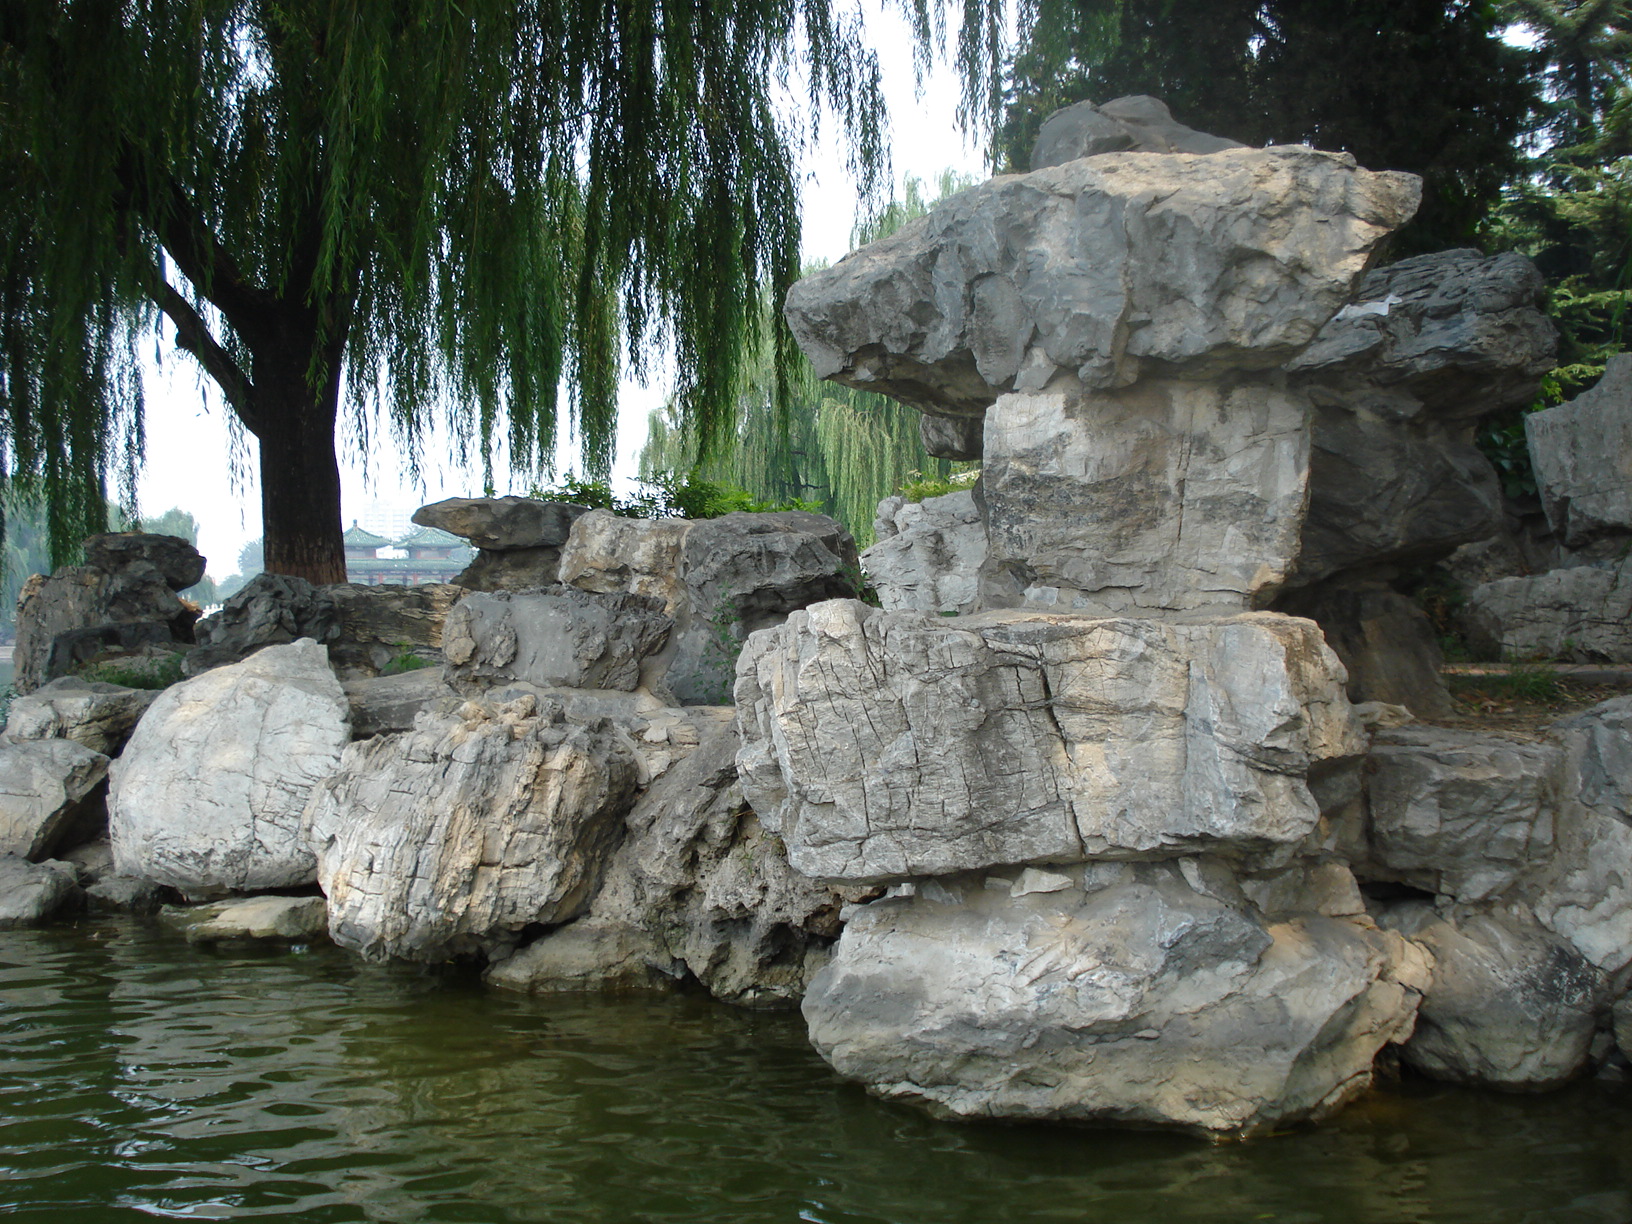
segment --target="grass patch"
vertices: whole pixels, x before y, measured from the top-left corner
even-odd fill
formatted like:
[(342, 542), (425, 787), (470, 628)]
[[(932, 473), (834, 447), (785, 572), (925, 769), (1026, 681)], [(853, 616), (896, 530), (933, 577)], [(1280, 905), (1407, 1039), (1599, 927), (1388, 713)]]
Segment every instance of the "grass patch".
[(183, 653), (175, 652), (162, 656), (147, 656), (116, 658), (103, 662), (93, 662), (80, 669), (78, 674), (88, 681), (108, 683), (130, 688), (150, 690), (162, 690), (179, 682), (182, 678)]

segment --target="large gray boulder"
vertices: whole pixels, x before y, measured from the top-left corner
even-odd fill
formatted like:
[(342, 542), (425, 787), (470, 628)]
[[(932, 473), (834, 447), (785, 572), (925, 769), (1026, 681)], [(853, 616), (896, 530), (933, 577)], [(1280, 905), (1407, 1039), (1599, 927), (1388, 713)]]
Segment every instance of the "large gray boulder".
[(1348, 674), (1347, 693), (1355, 704), (1378, 702), (1404, 707), (1425, 720), (1452, 715), (1455, 707), (1441, 671), (1445, 659), (1431, 621), (1418, 603), (1378, 578), (1348, 574), (1285, 594), (1276, 601), (1276, 610), (1316, 621)]
[(1108, 619), (997, 611), (953, 620), (919, 613), (885, 613), (853, 601), (833, 601), (808, 608), (775, 631), (754, 636), (739, 663), (736, 696), (743, 746), (739, 758), (745, 795), (763, 823), (785, 841), (792, 866), (813, 878), (869, 882), (1017, 864), (1214, 852), (1253, 856), (1296, 844), (1312, 831), (1320, 815), (1305, 780), (1311, 766), (1363, 753), (1366, 741), (1342, 691), (1342, 671), (1312, 622), (1255, 613), (1198, 622)]
[(1560, 1085), (1584, 1071), (1609, 991), (1605, 975), (1567, 944), (1545, 930), (1522, 910), (1464, 914), (1450, 922), (1425, 903), (1413, 902), (1387, 910), (1382, 921), (1427, 949), (1435, 960), (1432, 980), (1423, 998), (1414, 1033), (1402, 1050), (1405, 1062), (1432, 1078), (1514, 1090), (1543, 1090)]
[(1460, 616), (1471, 646), (1485, 657), (1501, 659), (1561, 659), (1575, 662), (1632, 663), (1632, 557), (1611, 566), (1578, 566), (1530, 576), (1501, 578), (1471, 590)]
[(704, 730), (698, 748), (645, 791), (627, 818), (625, 840), (610, 863), (604, 883), (587, 916), (536, 941), (486, 972), (490, 985), (533, 992), (646, 989), (674, 986), (688, 974), (721, 1000), (752, 1007), (796, 1007), (839, 929), (841, 904), (857, 895), (822, 886), (790, 868), (780, 841), (766, 831), (743, 800), (734, 760), (739, 740), (729, 719)]
[(1521, 875), (1552, 855), (1556, 778), (1564, 756), (1557, 744), (1528, 742), (1485, 733), (1426, 726), (1408, 726), (1377, 732), (1368, 755), (1366, 773), (1369, 805), (1368, 858), (1357, 866), (1368, 879), (1392, 881), (1467, 902), (1483, 900), (1508, 890)]
[(14, 854), (37, 863), (96, 835), (103, 817), (98, 789), (107, 773), (109, 757), (67, 739), (16, 741), (0, 740), (0, 854)]
[(734, 513), (708, 520), (638, 520), (596, 510), (577, 518), (560, 560), (561, 582), (589, 591), (653, 597), (675, 624), (668, 644), (642, 682), (663, 687), (684, 704), (720, 703), (728, 699), (736, 657), (749, 633), (779, 624), (793, 611), (818, 601), (858, 594), (860, 570), (853, 540), (836, 519), (804, 512)]
[(519, 590), (548, 585), (557, 581), (559, 556), (574, 521), (589, 510), (586, 506), (514, 496), (495, 498), (453, 498), (419, 508), (412, 521), (464, 537), (479, 550), (476, 559), (454, 580), (461, 586), (476, 590)]
[(586, 725), (569, 720), (561, 705), (524, 696), (506, 702), (465, 704), (448, 716), (423, 715), (414, 731), (350, 744), (333, 775), (317, 785), (305, 814), (305, 837), (316, 854), (317, 877), (329, 902), (330, 933), (335, 942), (372, 959), (446, 960), (465, 954), (507, 954), (530, 927), (567, 921), (583, 913), (622, 831), (622, 818), (633, 799), (640, 771), (629, 737), (602, 719)]
[(78, 669), (102, 654), (175, 644), (179, 650), (192, 643), (197, 610), (177, 597), (178, 581), (203, 575), (204, 560), (185, 540), (134, 533), (114, 533), (90, 537), (85, 543), (87, 564), (61, 568), (49, 577), (34, 575), (25, 585), (18, 600), (14, 686), (19, 693), (30, 693), (50, 680)]
[(633, 690), (642, 686), (643, 670), (654, 683), (653, 666), (646, 661), (664, 647), (675, 624), (656, 599), (644, 595), (593, 593), (558, 584), (525, 592), (471, 592), (450, 614), (443, 636), (447, 683), (465, 694), (476, 695), (494, 686), (519, 681), (542, 687)]
[(1073, 387), (1005, 396), (987, 413), (982, 487), (989, 544), (981, 592), (982, 606), (1039, 606), (1103, 616), (1234, 610), (1262, 606), (1280, 588), (1298, 555), (1309, 488), (1309, 404), (1271, 377), (1244, 376), (1225, 381), (1148, 378), (1124, 389), (1089, 392)]
[(861, 554), (860, 562), (886, 611), (973, 612), (978, 592), (978, 576), (987, 555), (986, 528), (971, 490), (959, 490), (913, 503), (895, 495), (881, 501), (875, 521), (876, 542)]
[(266, 648), (240, 663), (218, 668), (168, 689), (155, 701), (110, 772), (109, 827), (117, 872), (171, 886), (191, 896), (307, 885), (315, 878), (316, 864), (301, 829), (301, 815), (312, 787), (336, 768), (349, 737), (347, 701), (320, 645), (308, 639)]
[(69, 739), (103, 755), (117, 756), (142, 715), (158, 695), (156, 690), (136, 689), (64, 675), (12, 701), (4, 732), (10, 740)]
[(1600, 380), (1573, 400), (1524, 418), (1528, 447), (1547, 519), (1557, 535), (1569, 549), (1621, 542), (1632, 536), (1632, 353), (1611, 357)]
[(446, 583), (365, 585), (348, 583), (325, 586), (322, 591), (332, 601), (337, 614), (338, 632), (329, 644), (331, 662), (342, 679), (371, 677), (412, 662), (430, 665), (440, 663), (444, 624), (456, 603), (467, 593), (462, 586)]
[(14, 854), (0, 854), (0, 929), (37, 925), (83, 902), (74, 867), (65, 862), (50, 859), (36, 864)]
[(1108, 154), (982, 184), (951, 198), (891, 235), (796, 283), (784, 312), (818, 376), (883, 393), (942, 416), (978, 416), (1006, 391), (1041, 391), (1058, 374), (1070, 374), (1088, 391), (1126, 386), (1144, 371), (1180, 368), (1193, 377), (1240, 368), (1273, 368), (1304, 347), (1349, 296), (1378, 242), (1414, 212), (1421, 188), (1414, 176), (1363, 171), (1348, 156), (1289, 146), (1264, 149), (1228, 149), (1209, 155)]
[(343, 681), (342, 686), (350, 708), (351, 733), (354, 739), (370, 738), (377, 735), (411, 730), (419, 713), (424, 710), (446, 704), (450, 709), (462, 699), (457, 691), (446, 683), (442, 667), (425, 667), (388, 675)]
[(315, 586), (303, 578), (262, 572), (225, 600), (219, 611), (197, 623), (198, 648), (190, 652), (182, 667), (187, 675), (197, 675), (214, 667), (240, 662), (266, 646), (290, 644), (305, 637), (324, 645), (340, 636), (340, 614), (329, 588)]
[(1207, 154), (1243, 146), (1239, 142), (1197, 131), (1175, 121), (1166, 105), (1154, 97), (1139, 95), (1115, 99), (1099, 105), (1084, 101), (1055, 112), (1044, 121), (1033, 149), (1030, 168), (1035, 171), (1083, 158), (1107, 153), (1130, 152)]
[(1328, 1113), (1366, 1088), (1377, 1051), (1408, 1036), (1429, 971), (1429, 958), (1403, 937), (1357, 922), (1312, 915), (1271, 925), (1209, 881), (1205, 866), (1186, 859), (1178, 864), (1106, 864), (1023, 875), (1012, 873), (920, 883), (910, 896), (874, 901), (852, 914), (829, 966), (817, 975), (803, 1004), (811, 1040), (835, 1069), (884, 1097), (920, 1103), (943, 1115), (1174, 1126), (1216, 1137), (1244, 1135)]

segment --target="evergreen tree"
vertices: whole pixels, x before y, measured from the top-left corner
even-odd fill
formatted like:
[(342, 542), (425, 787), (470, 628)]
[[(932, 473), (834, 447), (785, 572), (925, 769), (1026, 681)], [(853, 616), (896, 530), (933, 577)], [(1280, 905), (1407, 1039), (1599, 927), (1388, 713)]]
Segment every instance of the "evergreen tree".
[[(772, 85), (802, 71), (812, 113), (831, 105), (850, 139), (864, 181), (883, 164), (877, 68), (854, 23), (823, 0), (708, 0), (685, 6), (646, 0), (403, 0), (365, 5), (316, 0), (6, 0), (0, 21), (0, 456), (46, 491), (57, 553), (104, 524), (102, 494), (110, 454), (121, 453), (127, 490), (140, 460), (142, 405), (138, 349), (161, 323), (212, 378), (239, 421), (258, 441), (267, 568), (320, 581), (344, 580), (335, 431), (389, 428), (412, 454), (436, 404), (486, 461), (502, 433), (514, 464), (547, 466), (557, 427), (559, 385), (589, 474), (604, 474), (610, 462), (620, 358), (639, 370), (654, 341), (673, 345), (681, 415), (702, 437), (725, 428), (743, 357), (763, 341), (762, 295), (783, 290), (797, 273), (796, 153), (800, 142)], [(784, 370), (792, 348), (782, 331), (772, 346)]]
[(1433, 250), (1470, 241), (1478, 224), (1523, 164), (1518, 142), (1535, 103), (1536, 85), (1526, 53), (1501, 41), (1503, 18), (1490, 0), (1270, 0), (1028, 0), (1021, 39), (996, 116), (996, 162), (1010, 169), (1026, 168), (1040, 123), (1053, 109), (1082, 100), (1104, 101), (1127, 94), (1153, 94), (1167, 102), (1180, 122), (1252, 145), (1298, 142), (1351, 153), (1367, 168), (1407, 170), (1425, 177), (1424, 203), (1416, 219), (1397, 241), (1397, 251)]

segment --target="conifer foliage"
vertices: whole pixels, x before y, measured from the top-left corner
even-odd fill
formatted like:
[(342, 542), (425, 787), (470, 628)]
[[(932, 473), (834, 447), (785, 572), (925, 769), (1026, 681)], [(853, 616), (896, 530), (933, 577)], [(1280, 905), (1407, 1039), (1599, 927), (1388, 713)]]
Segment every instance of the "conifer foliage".
[(808, 81), (807, 111), (836, 113), (864, 179), (884, 164), (876, 65), (854, 22), (821, 0), (390, 0), (6, 0), (0, 14), (0, 447), (12, 474), (46, 493), (59, 549), (102, 523), (110, 454), (129, 486), (141, 453), (140, 361), (158, 329), (198, 361), (259, 447), (267, 569), (320, 581), (344, 580), (335, 431), (390, 428), (411, 453), (436, 411), (486, 460), (501, 436), (517, 466), (548, 459), (562, 412), (572, 421), (587, 472), (604, 475), (610, 463), (620, 362), (639, 368), (654, 344), (672, 344), (682, 415), (705, 435), (727, 420), (743, 357), (762, 339), (764, 295), (780, 296), (797, 272), (796, 157), (802, 135), (773, 91), (790, 77)]

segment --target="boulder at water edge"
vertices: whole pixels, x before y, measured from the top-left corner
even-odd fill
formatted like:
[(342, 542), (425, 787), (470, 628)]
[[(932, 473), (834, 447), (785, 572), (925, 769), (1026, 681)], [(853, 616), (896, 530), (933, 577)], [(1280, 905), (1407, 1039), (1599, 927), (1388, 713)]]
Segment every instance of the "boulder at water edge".
[(316, 863), (302, 836), (301, 815), (312, 786), (335, 769), (349, 737), (347, 699), (329, 667), (325, 648), (308, 639), (263, 649), (240, 663), (218, 668), (166, 690), (153, 704), (112, 769), (108, 804), (110, 832), (117, 872), (169, 885), (189, 895), (270, 889), (311, 883)]
[(67, 739), (107, 756), (118, 755), (141, 716), (157, 696), (157, 692), (101, 682), (89, 681), (73, 675), (54, 679), (32, 693), (13, 700), (5, 727), (6, 737), (12, 740)]
[(944, 1115), (1172, 1125), (1211, 1135), (1236, 1136), (1327, 1113), (1369, 1086), (1374, 1057), (1384, 1044), (1408, 1037), (1429, 970), (1430, 958), (1406, 939), (1367, 924), (1312, 915), (1269, 925), (1230, 893), (1229, 876), (1189, 859), (1177, 864), (1108, 864), (922, 882), (910, 896), (874, 901), (853, 914), (826, 969), (817, 975), (803, 1004), (813, 1043), (834, 1068), (888, 1098), (914, 1101)]
[(0, 743), (0, 854), (15, 854), (37, 862), (97, 835), (102, 821), (101, 802), (94, 793), (106, 776), (110, 759), (72, 740), (52, 739)]
[(567, 921), (587, 907), (636, 790), (640, 766), (629, 738), (605, 720), (573, 722), (560, 704), (525, 695), (504, 703), (466, 703), (449, 716), (422, 715), (414, 731), (354, 743), (347, 748), (337, 771), (315, 789), (306, 816), (307, 835), (317, 857), (317, 877), (329, 901), (330, 931), (334, 941), (371, 959), (445, 960), (464, 954), (508, 952), (528, 928)]

